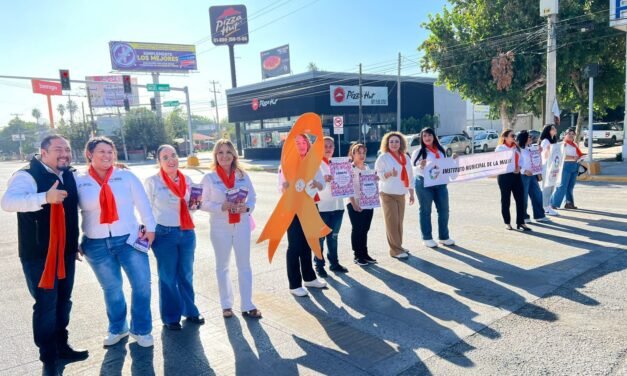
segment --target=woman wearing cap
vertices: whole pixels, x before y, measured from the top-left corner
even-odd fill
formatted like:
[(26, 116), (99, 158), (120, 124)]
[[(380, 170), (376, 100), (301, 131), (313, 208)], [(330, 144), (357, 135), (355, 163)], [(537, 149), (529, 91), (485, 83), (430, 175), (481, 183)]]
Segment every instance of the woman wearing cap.
[(564, 204), (564, 209), (578, 209), (574, 203), (574, 190), (579, 166), (578, 161), (582, 159), (585, 154), (580, 150), (578, 146), (574, 141), (576, 133), (574, 128), (569, 128), (566, 133), (564, 139), (564, 163), (562, 169), (562, 175), (560, 183), (556, 187), (551, 199), (551, 204), (554, 209), (560, 208), (563, 202)]
[(210, 172), (203, 177), (202, 184), (203, 188), (201, 209), (210, 213), (210, 239), (215, 252), (216, 260), (216, 272), (223, 317), (228, 318), (233, 317), (233, 289), (229, 271), (231, 252), (233, 250), (238, 271), (238, 277), (241, 309), (244, 316), (254, 318), (261, 318), (262, 314), (252, 302), (252, 272), (250, 260), (251, 222), (250, 216), (255, 207), (256, 201), (256, 194), (250, 178), (239, 163), (238, 155), (231, 141), (226, 139), (221, 139), (216, 142), (213, 151), (213, 160)]
[(161, 145), (156, 153), (160, 171), (146, 180), (144, 185), (157, 223), (155, 239), (152, 246), (157, 261), (159, 280), (159, 304), (161, 320), (166, 328), (172, 330), (181, 330), (181, 317), (185, 316), (188, 322), (200, 324), (204, 323), (204, 319), (200, 314), (195, 302), (195, 297), (193, 285), (193, 270), (196, 242), (195, 227), (188, 206), (192, 183), (191, 179), (178, 169), (179, 162), (176, 150), (170, 145)]
[(529, 199), (531, 200), (533, 215), (535, 222), (547, 222), (548, 218), (546, 217), (544, 209), (542, 205), (542, 193), (538, 181), (538, 177), (542, 175), (534, 175), (532, 169), (532, 165), (530, 148), (532, 143), (532, 140), (527, 131), (523, 129), (517, 136), (517, 144), (520, 151), (520, 166), (521, 177), (523, 185), (523, 208), (526, 219), (528, 218), (527, 209)]
[(375, 169), (379, 178), (379, 189), (385, 224), (390, 256), (399, 259), (406, 259), (409, 251), (403, 247), (403, 225), (405, 206), (405, 196), (409, 194), (409, 202), (411, 206), (414, 202), (414, 189), (410, 184), (413, 180), (413, 173), (410, 158), (406, 153), (407, 149), (405, 138), (400, 132), (389, 132), (383, 136), (380, 149), (381, 153), (375, 163)]
[[(540, 136), (540, 143), (543, 166), (543, 175), (546, 179), (547, 165), (552, 148), (557, 142), (557, 128), (553, 125), (546, 125), (543, 130)], [(546, 215), (556, 216), (559, 214), (550, 206), (550, 200), (555, 186), (550, 186), (544, 186), (542, 189), (543, 207)]]
[(433, 203), (435, 204), (438, 215), (438, 231), (440, 243), (449, 246), (454, 245), (455, 241), (449, 237), (448, 221), (449, 219), (449, 202), (447, 186), (446, 184), (437, 185), (429, 187), (424, 187), (424, 169), (428, 161), (435, 161), (446, 156), (445, 150), (441, 145), (433, 129), (431, 128), (424, 128), (420, 134), (420, 147), (415, 150), (411, 158), (414, 171), (416, 191), (420, 208), (419, 207), (420, 226), (424, 245), (431, 248), (437, 247), (437, 243), (433, 239), (432, 234), (431, 215)]
[(360, 143), (356, 143), (351, 146), (349, 150), (349, 158), (352, 162), (353, 166), (353, 183), (355, 192), (354, 196), (349, 198), (349, 202), (347, 205), (347, 210), (352, 227), (351, 232), (351, 244), (354, 254), (354, 262), (361, 266), (377, 263), (377, 260), (371, 257), (368, 252), (368, 234), (372, 221), (374, 209), (366, 209), (361, 207), (360, 196), (360, 173), (367, 171), (371, 171), (369, 167), (365, 162), (367, 150), (366, 146)]
[(513, 195), (516, 207), (516, 229), (524, 231), (531, 231), (531, 229), (524, 224), (523, 184), (520, 174), (520, 150), (516, 144), (514, 132), (510, 129), (505, 129), (501, 134), (495, 152), (513, 150), (514, 154), (514, 158), (515, 168), (513, 172), (499, 175), (497, 179), (501, 194), (501, 210), (503, 219), (507, 229), (512, 231), (510, 210), (511, 196)]
[[(288, 276), (290, 293), (295, 296), (303, 297), (308, 295), (308, 292), (303, 286), (311, 288), (324, 288), (328, 285), (325, 281), (317, 278), (313, 268), (311, 251), (304, 234), (299, 218), (295, 215), (287, 231), (288, 247), (286, 255), (287, 271)], [(318, 192), (324, 188), (325, 181), (323, 176), (319, 170), (312, 181), (307, 184), (306, 189), (307, 194), (317, 202), (319, 201)], [(301, 159), (305, 158), (311, 146), (311, 142), (306, 134), (300, 134), (295, 138), (296, 148)], [(287, 182), (281, 170), (279, 168), (279, 189), (283, 191), (289, 188), (289, 182)]]
[[(123, 290), (122, 268), (131, 284), (131, 312), (130, 333), (141, 347), (153, 346), (151, 309), (150, 311), (151, 283), (150, 270), (147, 251), (154, 238), (156, 225), (148, 198), (139, 179), (128, 170), (121, 170), (114, 167), (116, 152), (114, 143), (106, 137), (93, 137), (86, 143), (85, 154), (88, 164), (88, 170), (79, 174), (76, 179), (82, 218), (82, 229), (83, 235), (81, 250), (96, 275), (103, 290), (109, 323), (108, 334), (104, 341), (105, 346), (114, 345), (129, 334), (129, 327), (126, 320), (127, 308)], [(139, 224), (135, 216), (135, 209), (139, 212), (146, 231), (140, 231)], [(139, 244), (138, 239), (142, 240), (144, 244)]]

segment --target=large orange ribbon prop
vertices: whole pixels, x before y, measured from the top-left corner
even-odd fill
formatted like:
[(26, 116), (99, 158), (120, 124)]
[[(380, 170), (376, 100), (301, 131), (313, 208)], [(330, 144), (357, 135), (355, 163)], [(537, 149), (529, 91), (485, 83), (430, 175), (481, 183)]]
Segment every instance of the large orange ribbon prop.
[[(319, 239), (332, 231), (322, 220), (312, 197), (307, 194), (305, 187), (310, 184), (320, 167), (323, 155), (324, 146), (322, 124), (319, 116), (314, 113), (305, 113), (295, 123), (283, 145), (281, 159), (281, 169), (289, 186), (284, 192), (264, 228), (257, 242), (257, 244), (269, 239), (268, 250), (268, 255), (270, 263), (283, 236), (294, 219), (294, 215), (297, 215), (302, 227), (307, 242), (314, 253), (319, 259), (323, 258), (320, 246)], [(296, 137), (302, 134), (314, 135), (315, 140), (305, 157), (302, 160), (296, 147)]]

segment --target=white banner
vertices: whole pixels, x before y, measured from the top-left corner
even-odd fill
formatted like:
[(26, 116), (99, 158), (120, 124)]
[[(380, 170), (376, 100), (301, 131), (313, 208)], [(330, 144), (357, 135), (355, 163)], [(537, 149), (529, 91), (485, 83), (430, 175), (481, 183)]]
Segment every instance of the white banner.
[(455, 159), (451, 158), (444, 158), (427, 161), (424, 171), (424, 187), (471, 180), (513, 172), (515, 168), (515, 164), (512, 149), (507, 151), (484, 153), (462, 156)]
[[(359, 106), (359, 86), (330, 85), (330, 106)], [(362, 86), (362, 106), (388, 106), (388, 88), (385, 86), (376, 87), (370, 86)]]
[(559, 142), (561, 143), (551, 144), (551, 148), (550, 152), (549, 157), (546, 163), (546, 172), (544, 177), (543, 175), (543, 187), (549, 187), (556, 186), (557, 182), (561, 180), (561, 173), (564, 161), (563, 148), (563, 142)]

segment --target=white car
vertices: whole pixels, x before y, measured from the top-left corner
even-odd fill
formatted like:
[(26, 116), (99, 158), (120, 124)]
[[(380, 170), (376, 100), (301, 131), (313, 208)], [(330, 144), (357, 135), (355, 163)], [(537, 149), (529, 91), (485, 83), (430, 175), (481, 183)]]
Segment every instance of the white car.
[(410, 156), (420, 145), (420, 134), (413, 134), (409, 135), (405, 135), (406, 142), (407, 146), (407, 152)]
[(486, 132), (475, 136), (474, 140), (473, 145), (475, 151), (480, 151), (485, 152), (493, 150), (497, 147), (499, 135), (495, 133), (491, 133)]
[[(615, 124), (605, 123), (594, 123), (593, 126), (593, 142), (606, 145), (613, 146), (618, 142), (623, 143), (624, 141), (624, 131), (619, 126)], [(584, 144), (586, 148), (588, 145), (588, 130), (584, 129), (583, 134)]]
[(466, 128), (466, 132), (469, 136), (473, 136), (473, 131), (475, 136), (486, 132), (486, 130), (484, 127), (476, 126), (467, 126)]

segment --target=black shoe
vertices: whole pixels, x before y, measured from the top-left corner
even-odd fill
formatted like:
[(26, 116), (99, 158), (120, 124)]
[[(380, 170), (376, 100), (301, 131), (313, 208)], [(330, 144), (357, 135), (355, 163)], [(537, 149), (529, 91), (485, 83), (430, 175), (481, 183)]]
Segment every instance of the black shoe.
[(200, 315), (196, 316), (187, 317), (186, 320), (192, 323), (198, 324), (201, 325), (205, 323), (205, 319), (202, 315), (198, 314)]
[(374, 259), (368, 255), (366, 255), (366, 256), (362, 258), (368, 262), (368, 263), (372, 264), (376, 264), (378, 260)]
[(335, 265), (334, 265), (329, 268), (331, 271), (343, 273), (347, 273), (348, 271), (348, 269), (340, 264), (339, 263)]
[(166, 329), (175, 331), (183, 329), (180, 323), (176, 322), (177, 323), (164, 323), (163, 325)]
[(61, 375), (57, 368), (57, 365), (55, 361), (45, 361), (47, 362), (43, 362), (42, 372), (42, 376), (54, 376)]
[(59, 359), (62, 359), (72, 361), (79, 361), (87, 359), (89, 355), (88, 350), (74, 349), (68, 344), (59, 345), (57, 349), (57, 354)]
[(363, 266), (369, 265), (369, 262), (364, 258), (355, 258), (354, 261), (354, 263), (358, 265)]
[(531, 231), (533, 230), (525, 225), (517, 225), (517, 229), (519, 230), (526, 231)]
[(316, 271), (319, 277), (323, 278), (327, 278), (329, 276), (323, 267), (318, 267), (320, 268), (316, 268)]

